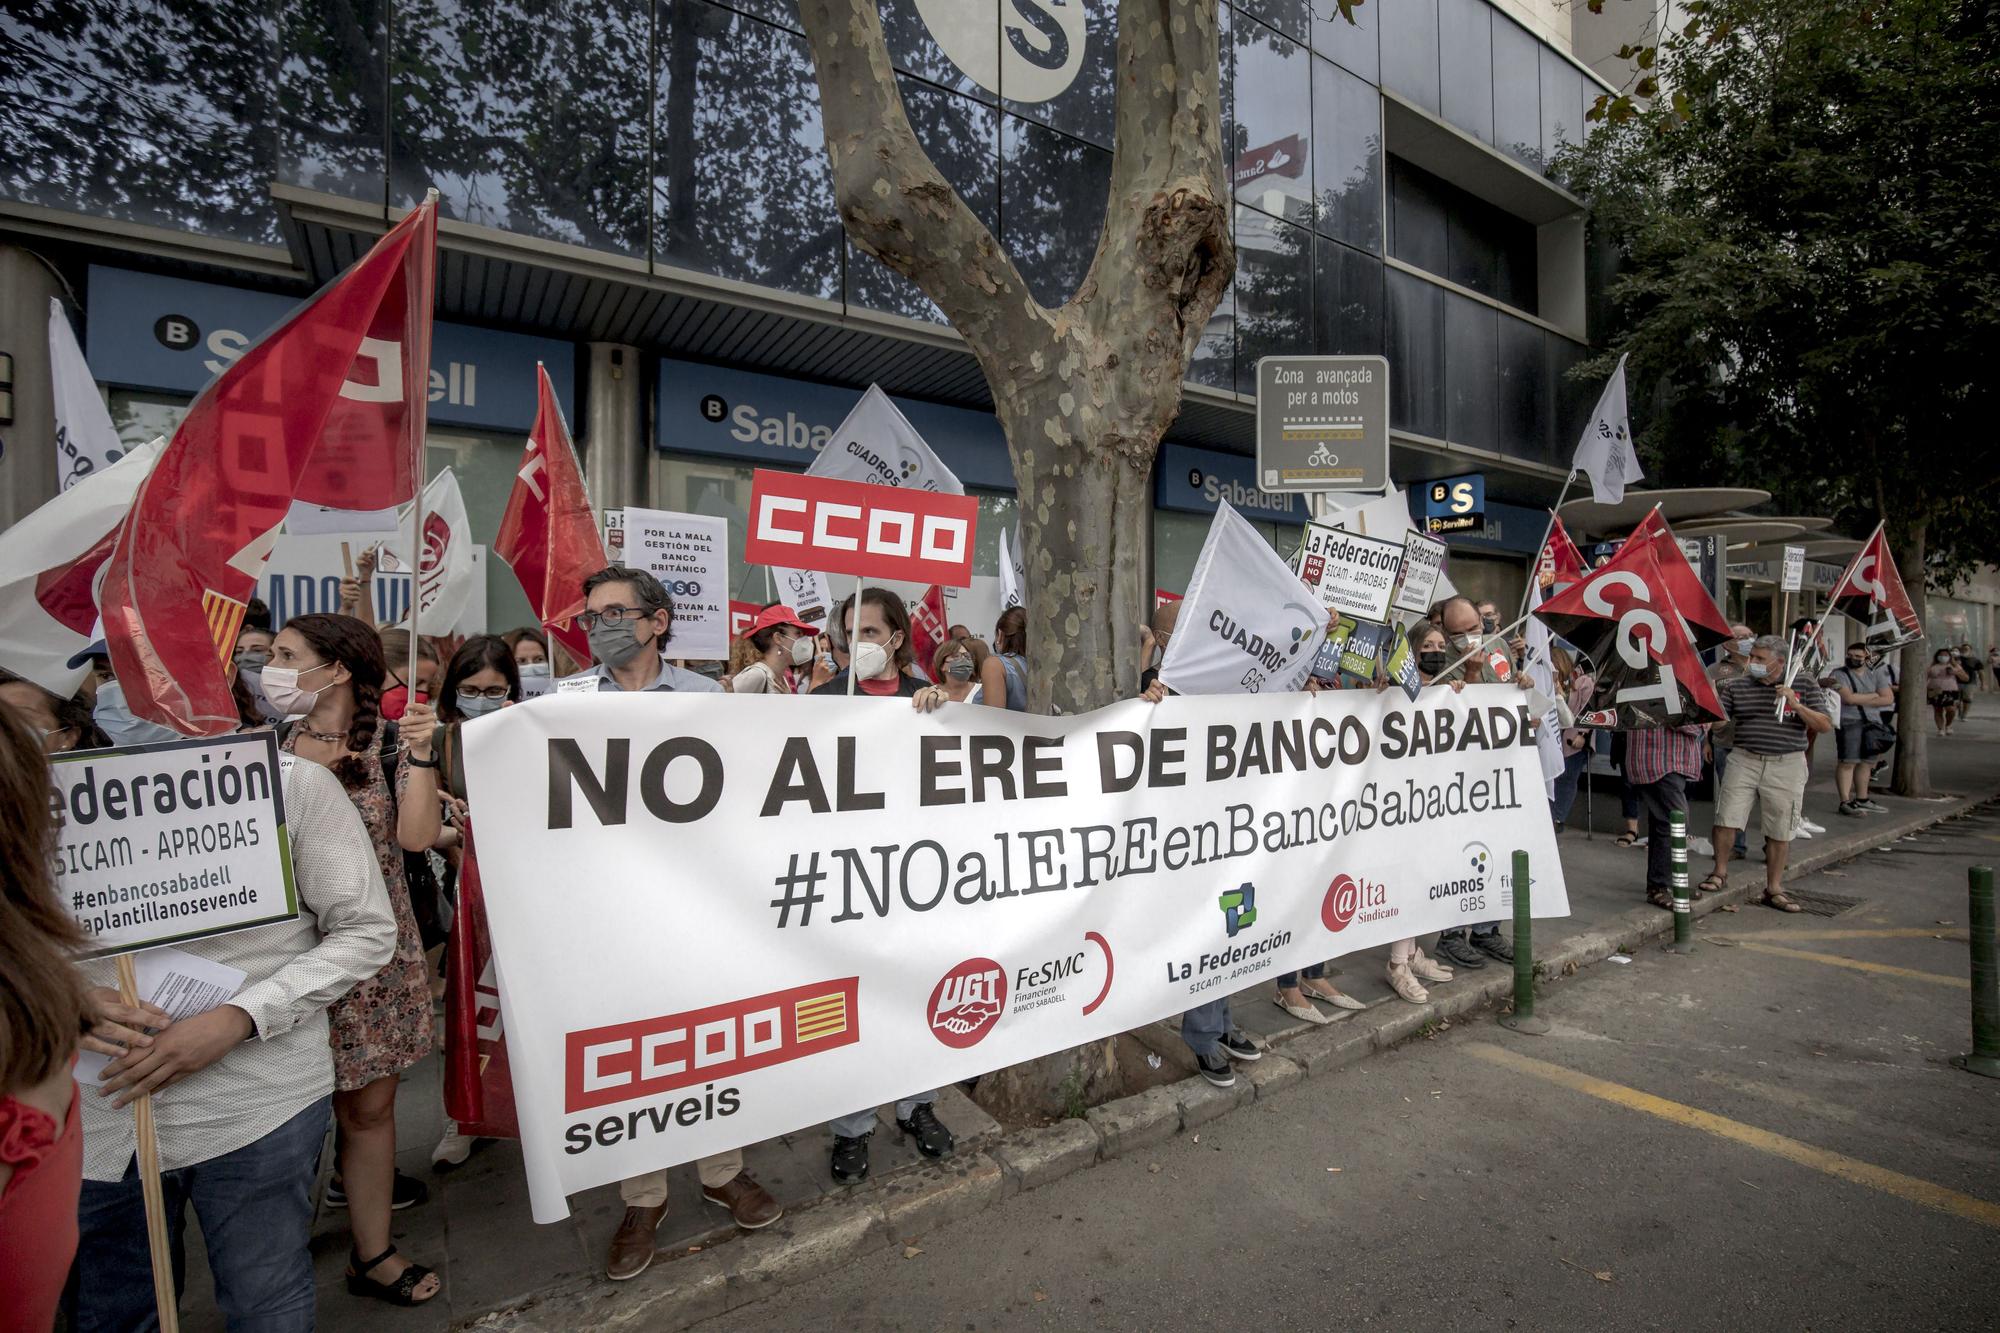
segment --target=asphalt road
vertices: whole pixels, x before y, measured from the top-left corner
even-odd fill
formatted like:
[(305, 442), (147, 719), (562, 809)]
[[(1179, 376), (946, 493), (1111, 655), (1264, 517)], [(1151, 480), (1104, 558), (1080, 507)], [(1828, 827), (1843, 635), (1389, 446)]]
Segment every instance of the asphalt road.
[(2000, 804), (1801, 882), (1804, 892), (1861, 900), (1837, 915), (1716, 914), (1689, 958), (1651, 947), (1545, 989), (1538, 1011), (1556, 1025), (1547, 1037), (1518, 1037), (1479, 1017), (1331, 1076), (1314, 1077), (1150, 1151), (1078, 1174), (702, 1327), (721, 1329), (1175, 1329), (1331, 1327), (1789, 1329), (1994, 1327), (1992, 1275), (2000, 1255), (2000, 1087), (1948, 1065), (1969, 1043), (1966, 867), (2000, 860)]

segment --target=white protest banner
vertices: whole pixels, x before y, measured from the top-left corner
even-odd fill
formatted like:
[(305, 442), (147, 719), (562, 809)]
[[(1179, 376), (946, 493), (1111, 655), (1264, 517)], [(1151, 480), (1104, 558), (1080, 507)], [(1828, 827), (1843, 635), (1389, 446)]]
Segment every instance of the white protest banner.
[(964, 494), (961, 482), (931, 449), (927, 442), (881, 389), (873, 383), (819, 452), (805, 474), (810, 476), (959, 495)]
[(1394, 610), (1418, 614), (1427, 613), (1430, 606), (1437, 599), (1436, 590), (1443, 571), (1448, 548), (1446, 544), (1411, 529), (1403, 535), (1403, 561), (1392, 602)]
[(1160, 668), (1160, 679), (1184, 695), (1301, 690), (1326, 630), (1326, 610), (1257, 531), (1225, 499), (1219, 502)]
[(1400, 541), (1375, 539), (1316, 523), (1307, 523), (1299, 555), (1299, 579), (1316, 592), (1324, 606), (1338, 615), (1379, 623), (1386, 621), (1402, 564), (1404, 547)]
[(274, 734), (267, 732), (51, 755), (53, 799), (61, 827), (55, 858), (59, 895), (86, 936), (85, 958), (125, 953), (294, 919), (299, 909), (287, 843), (278, 751)]
[(822, 630), (831, 615), (835, 600), (827, 577), (818, 571), (771, 567), (776, 598), (781, 603), (792, 607), (803, 623)]
[(1783, 547), (1783, 558), (1781, 592), (1796, 593), (1802, 589), (1806, 550), (1803, 546), (1788, 546)]
[(729, 625), (728, 528), (726, 519), (627, 506), (623, 511), (622, 526), (626, 566), (653, 573), (673, 600), (673, 623), (667, 650), (671, 657), (693, 660), (723, 660), (729, 656)]
[[(423, 503), (424, 531), (420, 559), (418, 621), (420, 631), (442, 632), (461, 626), (477, 595), (483, 613), (484, 586), (474, 571), (474, 543), (454, 470), (446, 468), (426, 486)], [(407, 551), (409, 523), (401, 520), (395, 525), (398, 536), (389, 546), (399, 557), (400, 571), (406, 575), (412, 562)], [(407, 628), (409, 618), (407, 600), (403, 615), (391, 623)]]
[(114, 428), (106, 406), (58, 298), (51, 297), (49, 304), (48, 342), (51, 367), (59, 490), (66, 490), (81, 479), (107, 469), (127, 452)]
[(534, 1218), (558, 1220), (573, 1192), (745, 1144), (1141, 1026), (1297, 967), (1451, 926), (1507, 915), (1511, 851), (1530, 854), (1537, 916), (1569, 912), (1527, 716), (1518, 690), (1475, 686), (1408, 699), (1398, 690), (1129, 702), (1072, 718), (973, 708), (925, 714), (867, 699), (794, 700), (762, 696), (562, 694), (468, 723), (466, 772)]

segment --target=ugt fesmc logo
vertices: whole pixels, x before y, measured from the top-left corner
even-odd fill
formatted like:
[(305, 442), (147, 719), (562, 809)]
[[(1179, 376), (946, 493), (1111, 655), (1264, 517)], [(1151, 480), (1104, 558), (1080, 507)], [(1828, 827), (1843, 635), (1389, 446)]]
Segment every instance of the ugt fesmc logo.
[(565, 1040), (565, 1110), (572, 1113), (604, 1105), (641, 1098), (703, 1082), (724, 1079), (854, 1043), (859, 1040), (858, 977), (846, 977), (795, 987), (701, 1009), (567, 1033)]
[(1007, 992), (1006, 971), (994, 960), (977, 956), (960, 963), (945, 974), (934, 987), (928, 1006), (928, 1023), (933, 1035), (942, 1043), (955, 1049), (967, 1049), (982, 1040), (997, 1022), (1005, 1007)]
[(957, 587), (970, 586), (977, 499), (908, 488), (831, 479), (759, 469), (755, 472), (744, 558), (750, 563)]

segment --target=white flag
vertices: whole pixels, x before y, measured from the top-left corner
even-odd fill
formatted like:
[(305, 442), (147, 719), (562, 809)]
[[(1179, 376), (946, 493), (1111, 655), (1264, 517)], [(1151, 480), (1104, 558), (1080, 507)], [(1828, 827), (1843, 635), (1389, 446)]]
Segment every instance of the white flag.
[(1201, 552), (1160, 669), (1161, 680), (1184, 695), (1301, 690), (1326, 630), (1327, 613), (1316, 595), (1304, 585), (1272, 547), (1225, 499), (1221, 501)]
[(1559, 685), (1555, 677), (1551, 635), (1547, 627), (1534, 613), (1542, 604), (1540, 584), (1531, 571), (1527, 621), (1524, 632), (1525, 644), (1524, 669), (1534, 687), (1530, 700), (1539, 718), (1536, 740), (1547, 798), (1554, 800), (1556, 781), (1566, 766), (1560, 737), (1562, 728)]
[(1011, 536), (1006, 528), (999, 529), (999, 575), (1002, 597), (1002, 611), (1019, 606), (1025, 606), (1025, 562), (1020, 540), (1018, 520)]
[(59, 300), (51, 297), (49, 317), (49, 348), (52, 372), (59, 489), (66, 490), (84, 478), (107, 469), (127, 452), (114, 429), (109, 415)]
[[(421, 559), (413, 601), (418, 611), (419, 633), (447, 633), (457, 626), (469, 608), (476, 588), (470, 527), (453, 469), (446, 468), (425, 487)], [(408, 568), (409, 512), (405, 509), (398, 523), (399, 541), (388, 549), (404, 568)], [(385, 558), (383, 571), (393, 573), (394, 566)], [(408, 628), (407, 616), (400, 624)]]
[(1633, 445), (1628, 418), (1625, 373), (1626, 358), (1622, 356), (1603, 392), (1591, 420), (1579, 442), (1572, 467), (1583, 471), (1591, 478), (1594, 501), (1605, 504), (1616, 504), (1622, 501), (1627, 484), (1644, 479)]
[(80, 685), (89, 666), (69, 667), (69, 658), (92, 643), (98, 618), (96, 588), (115, 533), (130, 508), (135, 493), (166, 446), (164, 437), (131, 451), (107, 469), (87, 475), (0, 534), (0, 665), (60, 696), (69, 697)]
[(836, 430), (810, 466), (806, 475), (963, 495), (961, 481), (938, 459), (923, 438), (880, 388), (872, 384), (857, 405)]

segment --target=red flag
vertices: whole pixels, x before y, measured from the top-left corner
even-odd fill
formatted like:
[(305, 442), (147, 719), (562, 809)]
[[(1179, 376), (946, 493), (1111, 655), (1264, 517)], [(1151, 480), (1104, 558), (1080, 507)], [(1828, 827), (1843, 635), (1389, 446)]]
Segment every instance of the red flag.
[(928, 676), (931, 671), (936, 650), (948, 637), (948, 613), (942, 587), (932, 584), (911, 610), (911, 628), (912, 648), (917, 666)]
[(1544, 588), (1560, 588), (1576, 581), (1584, 576), (1586, 564), (1580, 551), (1573, 541), (1559, 517), (1553, 517), (1548, 536), (1538, 559), (1538, 578)]
[(583, 580), (609, 564), (562, 412), (545, 368), (538, 366), (539, 390), (538, 413), (492, 550), (509, 564), (548, 635), (562, 644), (579, 663), (592, 659), (585, 632), (575, 618), (584, 608)]
[(1649, 541), (1666, 590), (1685, 621), (1698, 648), (1707, 649), (1734, 638), (1728, 620), (1682, 551), (1657, 506), (1638, 525), (1627, 540), (1627, 545)]
[(389, 232), (359, 261), (238, 358), (202, 390), (133, 501), (107, 560), (99, 597), (112, 663), (135, 715), (199, 736), (233, 729), (239, 723), (225, 667), (244, 613), (282, 522), (295, 499), (348, 508), (384, 508), (413, 498), (428, 386), (436, 223), (435, 204), (425, 203)]
[(1654, 541), (1627, 541), (1611, 560), (1547, 601), (1535, 612), (1550, 628), (1587, 652), (1595, 665), (1596, 687), (1584, 713), (1586, 725), (1634, 729), (1721, 720), (1724, 714), (1681, 616), (1677, 613), (1656, 559)]
[(511, 1087), (511, 1073), (501, 1016), (498, 987), (475, 851), (468, 827), (459, 883), (456, 915), (448, 946), (444, 1096), (446, 1110), (462, 1134), (475, 1137), (520, 1137)]
[(1864, 637), (1871, 645), (1886, 648), (1923, 637), (1923, 630), (1886, 543), (1883, 529), (1881, 524), (1852, 559), (1829, 596), (1830, 605), (1866, 626)]

